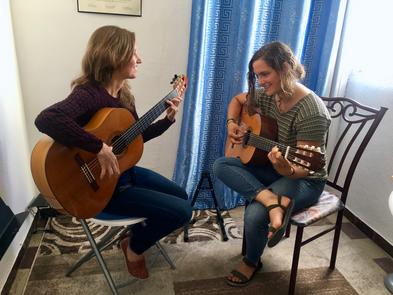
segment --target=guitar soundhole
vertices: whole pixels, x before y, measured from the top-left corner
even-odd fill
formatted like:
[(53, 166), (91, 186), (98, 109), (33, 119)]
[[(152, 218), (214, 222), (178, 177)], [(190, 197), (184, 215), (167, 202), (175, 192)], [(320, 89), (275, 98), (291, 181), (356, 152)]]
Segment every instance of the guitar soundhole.
[(243, 140), (243, 147), (247, 146), (250, 138), (250, 131), (249, 131), (244, 135)]
[(120, 155), (125, 149), (127, 145), (127, 144), (124, 139), (120, 139), (121, 135), (120, 135), (113, 137), (111, 141), (112, 150), (115, 155)]

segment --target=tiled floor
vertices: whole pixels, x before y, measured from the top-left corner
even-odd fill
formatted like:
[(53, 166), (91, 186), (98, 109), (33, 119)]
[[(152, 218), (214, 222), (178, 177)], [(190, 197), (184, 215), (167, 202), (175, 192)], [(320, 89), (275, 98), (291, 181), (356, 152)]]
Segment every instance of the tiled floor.
[[(390, 294), (384, 286), (383, 282), (384, 278), (387, 273), (393, 272), (393, 260), (389, 255), (373, 242), (370, 240), (356, 227), (346, 220), (344, 220), (337, 260), (337, 268), (346, 279), (359, 294)], [(332, 237), (332, 232), (307, 245), (302, 249), (299, 268), (307, 268), (325, 266), (329, 265)], [(264, 269), (269, 269), (269, 271), (278, 271), (290, 269), (293, 247), (293, 243), (296, 229), (292, 228), (291, 233), (291, 237), (282, 241), (276, 248), (266, 249), (262, 257), (264, 264)], [(26, 251), (16, 275), (9, 294), (31, 294), (25, 291), (25, 287), (30, 275), (31, 268), (34, 263), (35, 255), (41, 241), (43, 231), (39, 231), (32, 236), (29, 247)], [(310, 236), (311, 234), (327, 227), (334, 223), (334, 216), (330, 216), (327, 220), (314, 226), (308, 227), (305, 231), (305, 237)], [(243, 216), (244, 208), (240, 207), (230, 211), (230, 214), (238, 226), (239, 230), (242, 231), (243, 225)], [(177, 265), (179, 274), (177, 278), (181, 277), (183, 270), (189, 272), (187, 264), (183, 262), (177, 251), (169, 249), (170, 254), (178, 257)], [(237, 253), (238, 249), (230, 249), (224, 242), (222, 251)], [(218, 267), (217, 276), (223, 276), (228, 270), (223, 267)], [(198, 249), (198, 243), (193, 243), (193, 251), (197, 252), (203, 248)], [(139, 290), (139, 294), (149, 294), (149, 291), (143, 292)], [(198, 255), (209, 255), (209, 253), (199, 252)], [(233, 265), (236, 265), (238, 258), (234, 258)], [(240, 241), (235, 244), (239, 247), (241, 243)], [(174, 247), (188, 247), (190, 246), (176, 246)], [(171, 288), (167, 288), (170, 295)]]

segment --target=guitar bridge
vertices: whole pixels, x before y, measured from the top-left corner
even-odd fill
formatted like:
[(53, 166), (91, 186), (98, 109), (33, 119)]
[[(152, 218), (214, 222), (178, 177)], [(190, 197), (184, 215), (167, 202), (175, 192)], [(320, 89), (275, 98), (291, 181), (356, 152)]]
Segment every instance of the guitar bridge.
[(80, 154), (76, 154), (75, 157), (74, 157), (87, 181), (94, 191), (98, 191), (99, 187), (93, 174), (88, 166), (79, 155)]

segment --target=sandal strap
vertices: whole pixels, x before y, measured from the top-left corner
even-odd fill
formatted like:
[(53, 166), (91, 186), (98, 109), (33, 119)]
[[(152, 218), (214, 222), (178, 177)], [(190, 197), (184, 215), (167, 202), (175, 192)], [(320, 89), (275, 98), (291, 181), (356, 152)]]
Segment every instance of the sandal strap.
[(273, 233), (274, 234), (277, 230), (278, 229), (272, 226), (269, 226), (268, 229), (268, 231)]
[(275, 204), (271, 204), (273, 205), (266, 206), (266, 208), (268, 212), (273, 209), (278, 207), (282, 209), (284, 211), (284, 215), (285, 214), (287, 210), (287, 206), (284, 206), (282, 203), (282, 195), (277, 195), (278, 197), (277, 203)]
[(239, 281), (242, 283), (249, 281), (249, 278), (247, 276), (240, 272), (236, 270), (232, 270), (231, 273), (231, 274), (241, 280)]
[(280, 207), (283, 205), (275, 204), (271, 204), (273, 205), (266, 206), (267, 211), (269, 211), (275, 208)]

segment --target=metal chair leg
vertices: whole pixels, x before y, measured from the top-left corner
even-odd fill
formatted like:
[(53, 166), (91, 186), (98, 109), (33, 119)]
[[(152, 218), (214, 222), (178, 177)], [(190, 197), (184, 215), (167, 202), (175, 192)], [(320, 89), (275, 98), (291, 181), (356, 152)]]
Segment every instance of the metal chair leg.
[(175, 266), (171, 259), (167, 253), (165, 249), (160, 243), (161, 242), (157, 241), (156, 244), (155, 244), (158, 249), (170, 266), (173, 270), (177, 268)]
[(243, 233), (242, 244), (241, 255), (244, 256), (246, 255), (246, 245), (247, 247), (246, 240), (245, 228), (243, 225)]
[(344, 214), (344, 210), (342, 210), (338, 212), (338, 213), (336, 221), (336, 227), (334, 235), (333, 243), (332, 247), (332, 251), (331, 256), (329, 269), (334, 270), (335, 266), (338, 248), (339, 240), (341, 231), (343, 215)]
[[(210, 173), (205, 171), (206, 172), (202, 172), (200, 179), (198, 183), (195, 191), (191, 199), (191, 207), (193, 207), (199, 194), (200, 190), (204, 189), (210, 191), (215, 207), (217, 215), (217, 223), (219, 226), (222, 233), (223, 241), (227, 241), (228, 237), (225, 228), (224, 223), (215, 193), (212, 181), (210, 175)], [(188, 230), (189, 224), (186, 224), (183, 228), (184, 233), (184, 237), (183, 238), (184, 242), (188, 242), (189, 240)], [(206, 179), (208, 183), (208, 187), (203, 187), (203, 183), (205, 179)], [(193, 220), (189, 222), (192, 224)]]
[[(100, 242), (96, 244), (100, 252), (104, 250), (116, 242), (117, 240), (118, 239), (110, 241), (116, 234), (118, 234), (121, 229), (122, 228), (112, 228), (103, 238)], [(68, 277), (77, 269), (86, 262), (93, 258), (95, 254), (93, 250), (92, 248), (91, 250), (84, 255), (69, 268), (64, 276)], [(123, 231), (125, 230), (124, 228)]]
[(109, 286), (113, 294), (118, 294), (116, 287), (111, 276), (103, 259), (97, 246), (89, 228), (85, 220), (81, 219), (80, 220), (80, 221), (89, 241), (98, 261), (99, 264), (103, 272)]
[(290, 277), (289, 289), (288, 293), (289, 295), (293, 295), (295, 292), (297, 274), (299, 258), (300, 254), (303, 232), (304, 228), (302, 227), (297, 227), (297, 229), (295, 243), (293, 256), (292, 265)]

